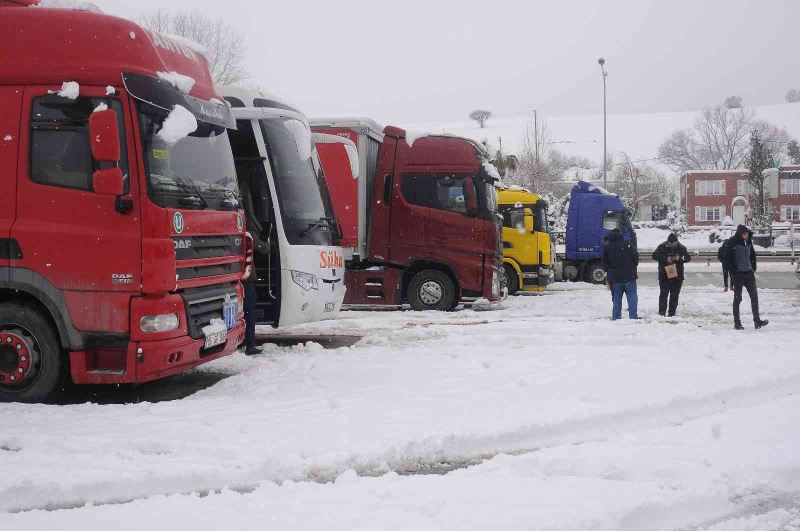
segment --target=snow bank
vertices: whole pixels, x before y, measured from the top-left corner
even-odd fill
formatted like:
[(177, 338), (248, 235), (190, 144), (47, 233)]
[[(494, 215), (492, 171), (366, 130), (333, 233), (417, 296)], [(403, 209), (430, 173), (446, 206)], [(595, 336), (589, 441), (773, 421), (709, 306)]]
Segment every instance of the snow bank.
[(162, 127), (157, 134), (161, 139), (170, 144), (173, 144), (186, 137), (193, 132), (197, 130), (198, 124), (194, 115), (181, 105), (176, 105), (165, 120)]
[(173, 71), (167, 72), (159, 72), (156, 73), (158, 77), (166, 81), (185, 94), (189, 94), (195, 83), (194, 79), (190, 77)]
[(80, 88), (78, 83), (73, 81), (67, 82), (62, 82), (62, 87), (60, 91), (48, 91), (49, 94), (56, 94), (59, 96), (73, 100), (75, 100), (80, 94)]
[(80, 11), (86, 11), (96, 13), (103, 13), (102, 10), (93, 3), (80, 0), (40, 0), (38, 4), (31, 5), (31, 7), (35, 7), (57, 9), (75, 10)]

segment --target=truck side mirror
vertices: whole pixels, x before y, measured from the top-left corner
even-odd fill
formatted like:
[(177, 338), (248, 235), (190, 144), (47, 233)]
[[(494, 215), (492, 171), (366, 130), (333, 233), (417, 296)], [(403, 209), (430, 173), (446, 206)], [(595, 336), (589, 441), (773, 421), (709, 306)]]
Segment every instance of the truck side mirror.
[(93, 191), (98, 194), (118, 196), (123, 194), (124, 190), (124, 182), (122, 172), (119, 167), (96, 170), (93, 174), (92, 179)]
[(476, 193), (476, 189), (473, 181), (471, 178), (467, 178), (464, 183), (464, 191), (466, 206), (466, 213), (469, 215), (474, 215), (478, 212)]
[(107, 110), (97, 111), (92, 113), (89, 119), (89, 133), (92, 156), (96, 161), (105, 162), (119, 162), (120, 158), (120, 139), (116, 113), (112, 108)]
[(523, 212), (524, 216), (524, 228), (527, 233), (534, 233), (534, 224), (533, 213), (530, 208), (524, 208)]

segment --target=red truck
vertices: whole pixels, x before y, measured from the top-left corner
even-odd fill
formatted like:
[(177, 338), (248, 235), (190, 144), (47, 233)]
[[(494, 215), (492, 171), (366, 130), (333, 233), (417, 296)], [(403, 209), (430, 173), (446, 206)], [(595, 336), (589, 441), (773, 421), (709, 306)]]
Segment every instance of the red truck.
[(316, 133), (341, 136), (355, 143), (359, 158), (357, 179), (353, 179), (344, 156), (333, 157), (332, 150), (318, 148), (337, 216), (343, 220), (342, 204), (357, 206), (357, 223), (343, 224), (344, 239), (357, 241), (352, 257), (347, 264), (345, 305), (399, 305), (407, 302), (414, 310), (452, 310), (461, 302), (472, 302), (481, 298), (496, 302), (500, 297), (499, 278), (502, 256), (501, 221), (497, 214), (495, 183), (498, 175), (489, 163), (484, 147), (469, 139), (446, 135), (414, 135), (392, 125), (383, 129), (370, 119), (311, 119), (312, 130)]
[(34, 7), (35, 1), (0, 0), (0, 30), (7, 41), (0, 50), (0, 227), (0, 401), (42, 401), (58, 391), (68, 379), (77, 384), (112, 384), (145, 382), (171, 375), (233, 352), (243, 339), (242, 286), (248, 252), (243, 213), (239, 205), (236, 173), (226, 128), (236, 126), (229, 107), (218, 98), (202, 51), (187, 40), (148, 32), (130, 21), (90, 11)]

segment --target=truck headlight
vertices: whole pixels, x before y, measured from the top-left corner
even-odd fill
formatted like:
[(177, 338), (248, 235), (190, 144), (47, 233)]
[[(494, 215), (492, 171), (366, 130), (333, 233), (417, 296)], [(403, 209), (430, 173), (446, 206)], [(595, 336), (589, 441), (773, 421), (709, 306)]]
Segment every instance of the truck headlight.
[(318, 290), (318, 280), (316, 276), (312, 274), (298, 271), (291, 271), (292, 280), (299, 286), (303, 289), (307, 291), (313, 289)]
[(140, 322), (140, 329), (144, 332), (164, 332), (177, 329), (179, 325), (179, 320), (178, 315), (174, 313), (146, 316), (141, 317)]

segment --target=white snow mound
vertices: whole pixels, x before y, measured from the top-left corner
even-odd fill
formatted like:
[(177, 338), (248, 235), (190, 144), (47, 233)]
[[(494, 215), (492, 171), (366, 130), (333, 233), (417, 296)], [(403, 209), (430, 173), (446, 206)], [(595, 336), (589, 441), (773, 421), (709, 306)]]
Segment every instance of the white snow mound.
[(195, 41), (179, 35), (166, 33), (161, 34), (177, 42), (181, 45), (186, 47), (195, 52), (201, 55), (208, 61), (210, 57), (210, 53), (208, 49)]
[(406, 129), (406, 142), (409, 147), (413, 147), (414, 142), (419, 139), (425, 137), (430, 136), (431, 132), (421, 130)]
[(189, 93), (195, 83), (194, 79), (188, 76), (172, 71), (170, 72), (157, 72), (157, 76), (171, 84), (185, 94)]
[(197, 129), (198, 126), (197, 121), (193, 114), (183, 106), (176, 105), (172, 110), (164, 122), (163, 127), (159, 130), (157, 134), (161, 139), (170, 144), (173, 144), (186, 137)]
[(85, 11), (103, 14), (102, 10), (93, 3), (79, 0), (39, 0), (41, 1), (37, 4), (30, 5), (34, 7), (56, 9), (61, 9), (81, 11)]
[(63, 82), (61, 90), (57, 92), (53, 91), (48, 91), (49, 94), (56, 94), (59, 96), (73, 100), (74, 100), (78, 97), (80, 92), (80, 88), (78, 83), (73, 81)]

